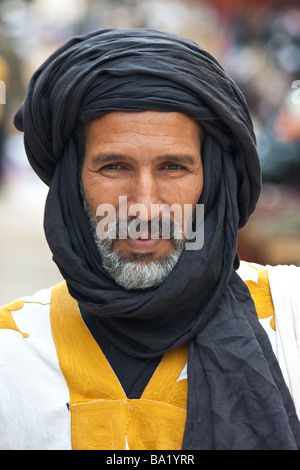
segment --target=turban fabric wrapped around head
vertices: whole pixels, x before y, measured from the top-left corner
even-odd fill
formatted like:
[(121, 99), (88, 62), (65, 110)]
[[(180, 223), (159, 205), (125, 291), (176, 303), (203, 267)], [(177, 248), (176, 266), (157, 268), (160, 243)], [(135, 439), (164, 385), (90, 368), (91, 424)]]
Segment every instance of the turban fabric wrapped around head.
[[(133, 30), (102, 30), (72, 39), (56, 51), (33, 75), (26, 98), (15, 117), (15, 126), (23, 132), (26, 151), (33, 169), (49, 187), (44, 223), (46, 236), (55, 261), (67, 283), (70, 292), (82, 308), (96, 315), (105, 336), (125, 352), (136, 357), (153, 358), (189, 341), (187, 417), (182, 449), (297, 449), (300, 445), (299, 422), (290, 396), (268, 339), (258, 321), (254, 305), (248, 290), (235, 271), (238, 265), (237, 232), (247, 221), (256, 205), (261, 185), (260, 167), (252, 124), (247, 105), (240, 91), (213, 57), (191, 41), (169, 33), (143, 29)], [(205, 131), (202, 153), (204, 176), (203, 191), (199, 202), (204, 204), (204, 247), (200, 250), (185, 250), (171, 273), (160, 286), (146, 291), (126, 291), (115, 283), (103, 269), (84, 209), (79, 186), (80, 159), (75, 136), (76, 126), (106, 113), (119, 110), (132, 111), (155, 110), (164, 112), (177, 111), (194, 118)]]

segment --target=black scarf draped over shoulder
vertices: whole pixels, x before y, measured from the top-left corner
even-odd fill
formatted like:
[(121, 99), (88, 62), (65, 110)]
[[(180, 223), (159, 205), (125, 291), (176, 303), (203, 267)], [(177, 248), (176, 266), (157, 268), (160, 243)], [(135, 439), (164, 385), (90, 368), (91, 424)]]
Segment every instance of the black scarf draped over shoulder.
[[(248, 290), (235, 271), (238, 266), (237, 243), (237, 229), (244, 226), (256, 205), (261, 185), (260, 167), (252, 124), (247, 105), (240, 91), (216, 60), (192, 41), (164, 32), (139, 29), (135, 30), (102, 30), (72, 39), (56, 51), (35, 73), (30, 82), (26, 98), (15, 117), (15, 126), (23, 132), (26, 151), (31, 165), (38, 175), (49, 187), (44, 224), (46, 237), (56, 263), (67, 283), (70, 293), (84, 310), (97, 315), (105, 336), (125, 352), (137, 357), (153, 358), (189, 341), (187, 417), (182, 449), (297, 449), (300, 445), (299, 422), (289, 393), (267, 337), (257, 319), (255, 308)], [(78, 181), (80, 164), (74, 131), (77, 125), (109, 112), (118, 110), (133, 111), (153, 110), (182, 112), (198, 121), (205, 133), (202, 151), (204, 174), (204, 188), (199, 202), (205, 205), (204, 246), (199, 250), (185, 250), (176, 266), (161, 286), (145, 291), (127, 291), (118, 286), (102, 269), (100, 256), (95, 245), (83, 207)]]

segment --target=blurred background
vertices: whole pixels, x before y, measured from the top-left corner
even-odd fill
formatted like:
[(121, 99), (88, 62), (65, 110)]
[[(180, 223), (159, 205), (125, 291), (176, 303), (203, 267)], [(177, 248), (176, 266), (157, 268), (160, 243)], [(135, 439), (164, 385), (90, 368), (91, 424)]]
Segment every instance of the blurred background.
[(253, 117), (263, 172), (263, 189), (257, 209), (246, 228), (239, 234), (239, 251), (242, 259), (265, 264), (294, 264), (300, 266), (300, 0), (206, 0), (0, 0), (0, 305), (60, 281), (61, 277), (52, 260), (43, 232), (43, 213), (47, 187), (37, 179), (26, 160), (22, 137), (13, 127), (13, 115), (23, 100), (30, 77), (37, 67), (59, 46), (71, 37), (101, 28), (154, 28), (178, 33), (195, 41), (217, 58), (245, 94)]

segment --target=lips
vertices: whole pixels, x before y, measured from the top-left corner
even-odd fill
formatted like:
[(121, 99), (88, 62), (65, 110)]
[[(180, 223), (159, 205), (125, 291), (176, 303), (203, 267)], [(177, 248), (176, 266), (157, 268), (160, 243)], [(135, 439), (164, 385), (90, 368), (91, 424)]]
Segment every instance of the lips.
[(143, 239), (139, 238), (140, 239), (134, 239), (128, 238), (125, 240), (123, 240), (129, 248), (139, 251), (146, 251), (151, 250), (157, 247), (163, 240), (160, 238), (156, 239), (152, 238)]

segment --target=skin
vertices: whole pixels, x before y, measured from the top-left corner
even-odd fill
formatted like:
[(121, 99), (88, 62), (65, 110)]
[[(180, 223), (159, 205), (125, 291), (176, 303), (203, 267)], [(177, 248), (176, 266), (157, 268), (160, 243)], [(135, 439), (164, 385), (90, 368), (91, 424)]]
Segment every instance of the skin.
[[(155, 216), (151, 210), (151, 204), (180, 204), (183, 211), (183, 204), (192, 204), (193, 209), (198, 202), (203, 186), (203, 171), (201, 157), (200, 129), (196, 122), (182, 113), (149, 111), (137, 112), (124, 112), (109, 113), (88, 123), (86, 128), (85, 152), (82, 173), (82, 184), (86, 199), (92, 214), (96, 214), (97, 207), (101, 204), (108, 203), (114, 205), (118, 217), (119, 196), (127, 196), (127, 211), (132, 204), (143, 204), (148, 210), (148, 219)], [(148, 254), (152, 260), (165, 257), (172, 249), (172, 243), (166, 239), (141, 239), (135, 240), (128, 238), (116, 240), (115, 247), (124, 257), (129, 258), (134, 254)]]

